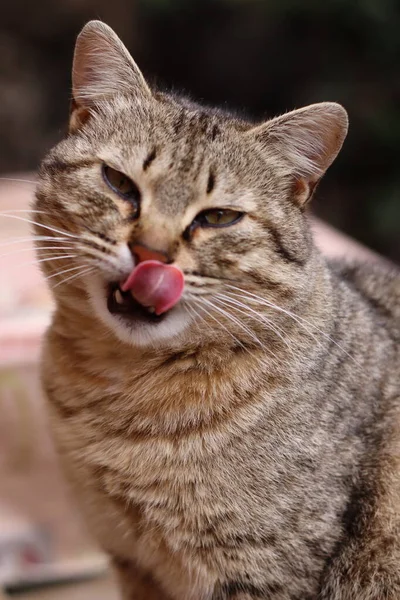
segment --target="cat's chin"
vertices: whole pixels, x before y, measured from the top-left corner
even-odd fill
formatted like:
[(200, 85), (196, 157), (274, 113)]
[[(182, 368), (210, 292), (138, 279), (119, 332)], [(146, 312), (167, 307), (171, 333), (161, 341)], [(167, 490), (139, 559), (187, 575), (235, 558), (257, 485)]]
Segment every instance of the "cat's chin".
[(105, 326), (112, 331), (120, 341), (136, 347), (157, 347), (170, 342), (183, 334), (190, 323), (191, 318), (180, 303), (167, 312), (160, 316), (151, 313), (136, 303), (131, 302), (126, 305), (116, 303), (114, 294), (115, 286), (107, 286), (106, 288), (97, 281), (88, 282), (88, 293), (90, 301), (95, 313)]

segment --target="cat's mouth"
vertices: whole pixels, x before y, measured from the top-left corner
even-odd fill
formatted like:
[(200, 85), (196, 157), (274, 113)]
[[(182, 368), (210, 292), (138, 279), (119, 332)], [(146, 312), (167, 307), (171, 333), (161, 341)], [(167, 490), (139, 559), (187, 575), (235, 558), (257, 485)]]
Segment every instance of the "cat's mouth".
[(159, 322), (168, 311), (178, 303), (182, 295), (184, 287), (184, 274), (177, 266), (150, 259), (143, 261), (136, 265), (126, 280), (121, 283), (110, 284), (108, 288), (107, 305), (110, 314), (122, 316), (129, 319), (139, 319), (148, 322)]
[(130, 291), (123, 291), (118, 283), (113, 283), (108, 286), (107, 297), (107, 307), (110, 314), (123, 317), (128, 320), (138, 320), (145, 321), (149, 323), (159, 323), (165, 317), (166, 313), (156, 315), (154, 307), (142, 305), (134, 299)]

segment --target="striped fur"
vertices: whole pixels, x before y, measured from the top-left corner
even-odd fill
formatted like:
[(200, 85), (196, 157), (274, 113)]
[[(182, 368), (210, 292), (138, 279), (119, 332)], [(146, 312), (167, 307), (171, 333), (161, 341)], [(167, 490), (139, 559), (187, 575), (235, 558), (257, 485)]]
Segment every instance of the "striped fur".
[[(92, 21), (81, 33), (75, 54), (74, 89), (70, 133), (43, 161), (35, 206), (36, 233), (51, 232), (66, 239), (74, 249), (74, 259), (42, 263), (57, 305), (43, 351), (42, 375), (54, 436), (63, 465), (93, 532), (114, 563), (124, 600), (397, 600), (400, 596), (400, 388), (400, 276), (394, 269), (327, 263), (313, 244), (305, 208), (317, 182), (338, 153), (348, 128), (345, 110), (332, 103), (313, 105), (258, 126), (181, 98), (152, 91), (114, 33), (106, 25)], [(186, 284), (183, 300), (157, 325), (123, 323), (108, 313), (106, 302), (107, 283), (124, 279), (134, 265), (127, 245), (139, 242), (162, 252), (185, 272)], [(140, 219), (135, 219), (130, 204), (113, 193), (100, 176), (103, 162), (133, 178), (141, 193)], [(188, 229), (196, 214), (212, 206), (245, 211), (243, 220), (226, 229)]]

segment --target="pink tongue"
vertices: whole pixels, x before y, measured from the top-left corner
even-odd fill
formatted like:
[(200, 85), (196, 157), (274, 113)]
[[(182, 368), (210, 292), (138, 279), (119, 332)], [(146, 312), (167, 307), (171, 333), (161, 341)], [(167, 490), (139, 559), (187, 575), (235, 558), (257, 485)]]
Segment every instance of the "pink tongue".
[(146, 307), (154, 307), (156, 315), (160, 315), (170, 309), (178, 302), (182, 295), (184, 287), (184, 276), (182, 272), (178, 267), (171, 265), (167, 265), (161, 262), (154, 260), (147, 260), (140, 263), (133, 270), (121, 287), (123, 291), (130, 291), (137, 302)]

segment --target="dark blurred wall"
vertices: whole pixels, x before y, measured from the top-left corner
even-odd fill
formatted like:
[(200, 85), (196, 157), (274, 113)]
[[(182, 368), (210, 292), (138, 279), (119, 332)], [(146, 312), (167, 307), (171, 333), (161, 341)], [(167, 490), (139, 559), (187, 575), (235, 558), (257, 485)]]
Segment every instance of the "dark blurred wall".
[(0, 30), (0, 172), (35, 168), (43, 154), (60, 136), (65, 127), (70, 93), (70, 68), (74, 39), (84, 22), (99, 17), (116, 29), (147, 76), (159, 86), (173, 87), (207, 103), (215, 103), (246, 112), (254, 118), (262, 118), (320, 100), (337, 100), (346, 107), (350, 116), (350, 133), (342, 153), (319, 188), (314, 206), (317, 214), (394, 259), (400, 261), (400, 175), (397, 167), (400, 143), (400, 81), (399, 70), (400, 44), (400, 4), (397, 0), (285, 0), (149, 0), (51, 0), (19, 0), (3, 5)]

